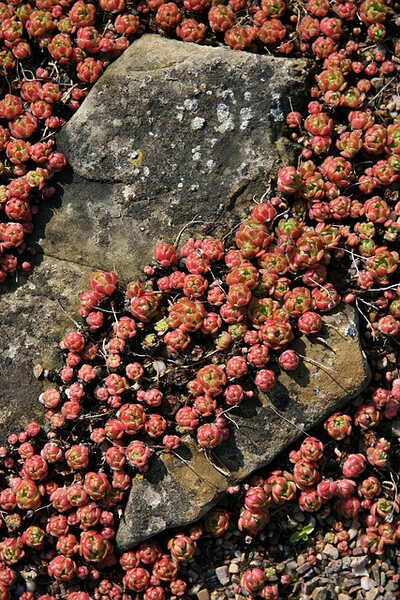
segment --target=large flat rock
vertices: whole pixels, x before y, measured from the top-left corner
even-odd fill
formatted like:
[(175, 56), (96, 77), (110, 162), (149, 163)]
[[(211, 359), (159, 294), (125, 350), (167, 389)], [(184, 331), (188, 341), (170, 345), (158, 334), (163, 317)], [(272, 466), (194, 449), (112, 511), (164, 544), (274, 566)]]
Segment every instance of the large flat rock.
[(170, 527), (178, 527), (191, 523), (203, 515), (218, 502), (229, 486), (243, 479), (257, 469), (267, 464), (289, 444), (365, 388), (369, 380), (369, 369), (358, 339), (358, 323), (354, 309), (348, 306), (342, 306), (333, 313), (324, 317), (324, 330), (319, 339), (313, 340), (304, 336), (296, 340), (291, 346), (305, 358), (297, 371), (281, 374), (277, 387), (268, 395), (258, 395), (229, 413), (231, 437), (211, 454), (211, 461), (199, 450), (194, 441), (188, 438), (185, 444), (173, 454), (165, 452), (152, 459), (147, 474), (134, 478), (129, 498), (117, 535), (117, 542), (121, 550), (127, 550), (141, 541)]
[[(278, 167), (292, 161), (295, 147), (285, 139), (284, 111), (290, 110), (289, 95), (295, 107), (303, 103), (311, 64), (308, 60), (269, 57), (171, 40), (154, 35), (144, 35), (130, 46), (123, 56), (111, 65), (93, 88), (81, 107), (58, 136), (58, 145), (67, 157), (74, 174), (65, 181), (62, 206), (48, 224), (42, 245), (44, 252), (63, 259), (79, 252), (82, 261), (91, 264), (101, 262), (104, 268), (117, 267), (120, 274), (128, 278), (150, 258), (152, 245), (163, 239), (173, 239), (181, 228), (195, 217), (225, 233), (232, 225), (233, 215), (254, 196), (261, 196)], [(84, 244), (78, 239), (83, 234)]]
[(185, 43), (153, 35), (145, 35), (132, 44), (120, 59), (112, 64), (94, 87), (80, 109), (63, 129), (59, 141), (75, 172), (82, 177), (96, 181), (129, 183), (131, 200), (154, 200), (157, 195), (166, 193), (188, 202), (188, 196), (211, 202), (212, 208), (238, 191), (238, 184), (259, 175), (267, 176), (279, 154), (273, 146), (277, 139), (289, 105), (288, 95), (296, 102), (301, 98), (310, 62), (306, 60), (278, 58)]

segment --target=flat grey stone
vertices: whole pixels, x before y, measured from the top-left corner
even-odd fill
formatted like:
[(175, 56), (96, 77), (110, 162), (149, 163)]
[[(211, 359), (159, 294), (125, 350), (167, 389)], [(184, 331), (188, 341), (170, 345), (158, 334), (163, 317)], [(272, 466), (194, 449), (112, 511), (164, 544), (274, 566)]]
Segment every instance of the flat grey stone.
[(230, 578), (228, 568), (228, 566), (224, 565), (225, 566), (218, 567), (215, 569), (215, 573), (221, 585), (226, 585), (230, 582)]
[(45, 253), (64, 258), (74, 253), (79, 235), (84, 235), (84, 243), (78, 243), (83, 262), (116, 269), (123, 277), (131, 277), (151, 256), (152, 247), (161, 239), (172, 241), (182, 227), (195, 217), (226, 233), (232, 226), (233, 218), (253, 196), (261, 197), (270, 179), (282, 165), (294, 160), (294, 145), (285, 138), (284, 113), (290, 109), (289, 95), (294, 105), (299, 106), (305, 101), (306, 81), (312, 77), (310, 60), (278, 58), (181, 42), (156, 35), (144, 35), (133, 43), (120, 58), (111, 65), (95, 85), (79, 109), (59, 134), (57, 142), (73, 169), (73, 173), (64, 176), (62, 205), (48, 224), (42, 246)]

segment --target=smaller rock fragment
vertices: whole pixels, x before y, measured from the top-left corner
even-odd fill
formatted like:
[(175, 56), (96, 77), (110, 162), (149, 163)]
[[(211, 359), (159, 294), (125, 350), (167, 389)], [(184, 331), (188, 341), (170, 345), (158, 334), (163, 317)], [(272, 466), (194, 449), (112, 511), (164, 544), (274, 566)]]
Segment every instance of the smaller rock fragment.
[(230, 580), (228, 568), (227, 566), (223, 566), (216, 568), (215, 573), (219, 581), (222, 585), (226, 585), (228, 584)]

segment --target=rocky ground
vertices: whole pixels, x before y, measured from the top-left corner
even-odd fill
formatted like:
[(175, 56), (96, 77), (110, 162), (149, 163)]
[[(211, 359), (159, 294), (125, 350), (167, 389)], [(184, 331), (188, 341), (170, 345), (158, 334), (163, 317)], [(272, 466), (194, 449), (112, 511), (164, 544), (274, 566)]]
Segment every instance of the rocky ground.
[[(368, 0), (342, 3), (310, 0), (305, 4), (280, 0), (212, 2), (206, 0), (146, 1), (104, 0), (94, 3), (37, 0), (22, 5), (0, 3), (0, 170), (0, 341), (2, 349), (0, 403), (0, 600), (118, 600), (196, 597), (200, 600), (261, 596), (265, 600), (399, 599), (400, 363), (399, 195), (400, 149), (399, 41), (400, 7), (396, 0)], [(48, 412), (39, 411), (35, 400), (39, 395)], [(76, 300), (91, 272), (88, 289)]]
[[(296, 504), (271, 513), (271, 519), (265, 531), (255, 536), (243, 536), (243, 532), (233, 528), (217, 539), (211, 536), (203, 538), (195, 555), (195, 559), (188, 567), (186, 576), (191, 585), (187, 592), (190, 597), (196, 596), (200, 600), (221, 600), (228, 598), (240, 600), (249, 596), (240, 587), (240, 575), (247, 569), (257, 567), (266, 571), (268, 583), (272, 585), (285, 581), (291, 585), (280, 587), (281, 598), (304, 600), (394, 600), (400, 598), (400, 549), (396, 546), (389, 547), (382, 556), (368, 554), (360, 547), (361, 523), (357, 518), (339, 521), (329, 508), (313, 516), (300, 511)], [(392, 422), (390, 430), (392, 442), (400, 451), (400, 420)], [(337, 548), (339, 531), (344, 529), (349, 534), (348, 549), (344, 552)], [(311, 530), (304, 541), (288, 542), (292, 532), (305, 531), (309, 525)], [(235, 504), (228, 499), (225, 504), (228, 509)], [(282, 459), (275, 464), (282, 469)], [(315, 430), (314, 435), (323, 435), (321, 431)]]

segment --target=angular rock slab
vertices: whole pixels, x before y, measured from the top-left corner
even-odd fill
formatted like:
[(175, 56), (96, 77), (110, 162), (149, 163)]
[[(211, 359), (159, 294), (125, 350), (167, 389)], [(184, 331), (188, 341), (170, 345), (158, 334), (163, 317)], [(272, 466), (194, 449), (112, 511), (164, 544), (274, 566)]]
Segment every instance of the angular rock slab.
[(128, 502), (117, 535), (117, 542), (120, 549), (125, 551), (143, 540), (168, 528), (186, 525), (198, 519), (219, 501), (229, 486), (240, 481), (254, 471), (266, 465), (297, 438), (363, 390), (368, 383), (370, 374), (366, 360), (359, 343), (357, 318), (355, 310), (347, 305), (324, 317), (324, 328), (318, 340), (303, 336), (291, 344), (292, 348), (305, 357), (297, 371), (280, 374), (277, 387), (268, 395), (259, 394), (228, 413), (231, 437), (210, 455), (211, 461), (199, 450), (194, 441), (188, 437), (184, 445), (174, 453), (163, 452), (152, 459), (148, 472), (143, 476), (136, 476), (133, 481)]
[(57, 142), (73, 169), (71, 182), (65, 181), (63, 203), (48, 225), (42, 245), (45, 253), (64, 258), (75, 248), (78, 235), (84, 235), (84, 243), (78, 247), (83, 261), (90, 264), (102, 264), (103, 268), (116, 267), (121, 275), (129, 277), (150, 258), (153, 241), (173, 240), (180, 229), (196, 215), (201, 215), (201, 220), (230, 229), (232, 225), (232, 208), (263, 193), (269, 180), (283, 162), (287, 164), (294, 156), (294, 146), (282, 136), (287, 132), (284, 121), (285, 112), (290, 110), (289, 96), (295, 106), (301, 105), (305, 97), (306, 82), (310, 75), (310, 62), (306, 60), (270, 57), (165, 39), (156, 35), (144, 35), (132, 44), (122, 56), (110, 66), (93, 88), (80, 108), (60, 133)]

